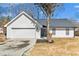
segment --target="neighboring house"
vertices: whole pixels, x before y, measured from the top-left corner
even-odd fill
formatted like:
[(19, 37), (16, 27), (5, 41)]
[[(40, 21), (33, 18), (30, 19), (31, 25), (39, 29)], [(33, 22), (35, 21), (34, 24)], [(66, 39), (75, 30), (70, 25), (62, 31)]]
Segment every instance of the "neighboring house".
[(75, 36), (79, 36), (79, 22), (77, 21), (75, 21), (75, 25), (77, 25), (77, 28), (75, 28)]
[(4, 32), (2, 27), (0, 27), (0, 34), (4, 34), (2, 33)]
[[(47, 29), (46, 31), (47, 27), (46, 24), (46, 20), (38, 20), (38, 21), (33, 18), (23, 11), (24, 12), (22, 12), (13, 19), (7, 24), (4, 26), (7, 27), (6, 31), (7, 29), (7, 33), (5, 34), (7, 34), (7, 38), (34, 38), (39, 39), (47, 36)], [(74, 36), (74, 32), (76, 27), (77, 27), (72, 21), (65, 19), (53, 19), (52, 21), (51, 19), (50, 26), (50, 30), (48, 31), (52, 32), (52, 37), (61, 38), (66, 38), (64, 37), (69, 38), (75, 37)]]
[(7, 38), (31, 38), (29, 39), (36, 38), (40, 38), (40, 30), (42, 26), (34, 19), (26, 13), (24, 11), (22, 12), (13, 19), (3, 27), (7, 27), (6, 31), (7, 30), (6, 36), (7, 34)]

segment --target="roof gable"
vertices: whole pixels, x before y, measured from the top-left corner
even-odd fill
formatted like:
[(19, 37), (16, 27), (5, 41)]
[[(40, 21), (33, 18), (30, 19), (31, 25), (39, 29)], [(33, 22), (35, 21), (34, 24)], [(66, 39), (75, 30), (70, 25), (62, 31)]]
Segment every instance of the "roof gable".
[(24, 11), (19, 14), (9, 22), (5, 25), (3, 26), (6, 27), (8, 26), (16, 20), (23, 15), (25, 16), (34, 23), (41, 27), (42, 27), (39, 23), (30, 16), (25, 12)]

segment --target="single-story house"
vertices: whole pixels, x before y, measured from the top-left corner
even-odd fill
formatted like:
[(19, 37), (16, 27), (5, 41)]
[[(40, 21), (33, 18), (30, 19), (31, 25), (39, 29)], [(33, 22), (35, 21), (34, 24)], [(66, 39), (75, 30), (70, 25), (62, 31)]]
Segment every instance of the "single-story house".
[[(52, 37), (57, 38), (71, 38), (75, 37), (75, 29), (79, 27), (78, 25), (74, 24), (75, 23), (68, 19), (52, 19), (50, 23), (50, 32), (52, 32)], [(41, 31), (41, 37), (46, 37), (46, 28), (47, 30), (46, 20), (43, 19), (38, 21), (40, 22), (38, 23), (42, 24), (43, 27)]]
[[(47, 30), (46, 20), (37, 20), (33, 18), (25, 12), (24, 11), (22, 12), (13, 19), (8, 23), (4, 26), (8, 29), (6, 29), (7, 31), (6, 36), (7, 34), (7, 38), (34, 38), (39, 39), (47, 36), (47, 34), (46, 36), (47, 32), (46, 28)], [(74, 37), (74, 32), (76, 27), (74, 23), (71, 21), (67, 19), (52, 19), (50, 23), (50, 32), (54, 33), (52, 35), (52, 37), (55, 37), (59, 38), (59, 37), (63, 38), (64, 37), (69, 38), (70, 36), (70, 38)]]

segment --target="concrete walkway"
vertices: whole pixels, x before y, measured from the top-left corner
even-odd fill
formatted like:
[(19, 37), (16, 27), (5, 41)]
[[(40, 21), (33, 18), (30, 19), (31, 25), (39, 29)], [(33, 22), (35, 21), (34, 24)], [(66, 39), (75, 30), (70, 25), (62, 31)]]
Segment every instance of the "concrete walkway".
[[(33, 45), (32, 41), (24, 39), (20, 40), (22, 39), (19, 40), (16, 39), (12, 40), (7, 40), (6, 43), (5, 43), (1, 45), (0, 46), (0, 56), (22, 56), (24, 53), (25, 52), (29, 51), (32, 47)], [(31, 40), (33, 40), (32, 38)], [(32, 43), (32, 44), (31, 45), (31, 43)]]

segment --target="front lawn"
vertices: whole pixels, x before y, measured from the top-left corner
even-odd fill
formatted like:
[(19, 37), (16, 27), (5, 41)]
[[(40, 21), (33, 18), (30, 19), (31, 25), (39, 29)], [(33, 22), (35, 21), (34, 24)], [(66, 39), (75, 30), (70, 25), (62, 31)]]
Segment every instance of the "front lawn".
[(69, 39), (70, 38), (59, 39), (55, 39), (54, 37), (53, 41), (54, 39), (54, 43), (49, 43), (45, 40), (37, 41), (37, 42), (35, 46), (31, 52), (30, 50), (30, 55), (33, 56), (77, 56), (78, 55), (79, 57), (79, 38), (75, 38)]

